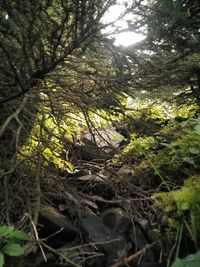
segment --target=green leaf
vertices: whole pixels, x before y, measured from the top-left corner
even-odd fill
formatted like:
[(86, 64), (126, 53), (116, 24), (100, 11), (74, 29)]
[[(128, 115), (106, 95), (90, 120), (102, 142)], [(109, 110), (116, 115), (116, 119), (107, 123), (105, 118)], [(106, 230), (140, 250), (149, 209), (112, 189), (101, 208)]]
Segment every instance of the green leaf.
[(177, 258), (174, 263), (173, 263), (171, 267), (183, 267), (186, 265), (183, 265), (182, 260), (178, 258)]
[(194, 147), (190, 147), (192, 148), (189, 148), (189, 152), (192, 154), (196, 155), (200, 153), (200, 150)]
[(13, 226), (3, 225), (5, 226), (1, 226), (0, 229), (0, 237), (2, 237), (6, 236), (11, 233), (14, 229), (14, 227)]
[(25, 231), (18, 230), (16, 230), (12, 232), (8, 235), (8, 238), (13, 238), (19, 240), (28, 240), (28, 236), (27, 233), (23, 232)]
[(189, 157), (184, 157), (183, 160), (184, 161), (189, 163), (193, 165), (195, 165), (195, 163), (193, 159)]
[(200, 252), (199, 250), (196, 254), (192, 254), (187, 257), (183, 259), (181, 259), (177, 258), (174, 263), (173, 263), (171, 267), (199, 267), (200, 265)]
[(3, 267), (4, 263), (4, 255), (0, 250), (0, 267)]
[(24, 250), (19, 244), (13, 243), (9, 243), (5, 245), (2, 250), (3, 252), (4, 253), (10, 256), (19, 256), (23, 254), (24, 254)]
[(200, 134), (200, 124), (199, 124), (195, 126), (195, 131)]

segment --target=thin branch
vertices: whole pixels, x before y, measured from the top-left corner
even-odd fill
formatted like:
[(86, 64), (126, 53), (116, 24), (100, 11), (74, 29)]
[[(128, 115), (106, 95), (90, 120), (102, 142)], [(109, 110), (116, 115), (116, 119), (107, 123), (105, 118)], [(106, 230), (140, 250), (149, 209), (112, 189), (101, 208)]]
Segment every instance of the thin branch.
[(35, 235), (35, 237), (40, 249), (45, 262), (47, 262), (47, 259), (41, 244), (41, 242), (39, 238), (35, 223), (34, 222), (29, 214), (26, 214), (30, 221)]
[(28, 98), (28, 95), (25, 95), (21, 104), (19, 107), (20, 108), (17, 108), (15, 112), (8, 117), (4, 123), (0, 128), (0, 138), (1, 138), (3, 134), (13, 119), (17, 119), (15, 120), (18, 121), (18, 116), (20, 112), (21, 112), (25, 105)]
[(126, 258), (122, 261), (120, 261), (112, 265), (111, 267), (119, 267), (124, 265), (124, 263), (126, 264), (130, 263), (130, 262), (135, 260), (146, 253), (146, 250), (148, 250), (152, 248), (155, 244), (155, 243), (151, 244), (148, 244), (142, 249), (133, 254)]

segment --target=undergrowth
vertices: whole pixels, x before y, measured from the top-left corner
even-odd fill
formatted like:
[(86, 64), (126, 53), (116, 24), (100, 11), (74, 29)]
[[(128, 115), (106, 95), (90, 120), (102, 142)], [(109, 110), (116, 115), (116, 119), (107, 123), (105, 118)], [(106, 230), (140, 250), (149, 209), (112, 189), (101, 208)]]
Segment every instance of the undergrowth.
[(177, 228), (178, 226), (177, 222), (179, 221), (181, 217), (184, 217), (187, 228), (196, 246), (200, 245), (198, 241), (200, 237), (200, 197), (199, 199), (200, 191), (200, 176), (196, 175), (188, 178), (184, 181), (184, 185), (179, 189), (174, 190), (170, 192), (157, 193), (152, 196), (155, 200), (155, 207), (163, 210), (170, 214), (176, 214), (176, 218), (171, 219), (171, 226)]
[[(168, 227), (173, 231), (178, 231), (182, 218), (184, 223), (184, 235), (191, 239), (195, 245), (197, 250), (200, 245), (200, 193), (200, 178), (199, 174), (200, 166), (200, 116), (195, 117), (196, 113), (195, 108), (187, 106), (185, 109), (183, 108), (173, 116), (169, 114), (169, 117), (164, 120), (162, 112), (155, 108), (148, 112), (146, 121), (148, 121), (149, 117), (154, 119), (159, 126), (160, 124), (160, 130), (149, 135), (144, 132), (142, 136), (136, 132), (132, 132), (129, 144), (125, 146), (121, 153), (116, 156), (114, 160), (114, 164), (129, 164), (141, 170), (152, 169), (152, 173), (149, 172), (152, 180), (158, 175), (160, 179), (160, 184), (165, 184), (165, 188), (161, 187), (154, 191), (161, 191), (152, 195), (154, 201), (154, 208), (167, 213), (168, 219)], [(162, 115), (159, 122), (159, 114)]]

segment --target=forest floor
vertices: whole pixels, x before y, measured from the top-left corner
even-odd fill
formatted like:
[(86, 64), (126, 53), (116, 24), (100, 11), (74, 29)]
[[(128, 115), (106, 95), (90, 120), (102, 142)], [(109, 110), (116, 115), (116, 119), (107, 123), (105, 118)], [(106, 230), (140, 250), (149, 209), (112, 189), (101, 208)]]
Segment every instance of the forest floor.
[[(27, 257), (20, 264), (25, 267), (58, 266), (112, 267), (125, 266), (152, 267), (170, 266), (176, 255), (183, 257), (195, 252), (199, 245), (198, 239), (199, 233), (198, 223), (200, 215), (198, 210), (200, 203), (199, 197), (200, 189), (199, 174), (200, 150), (200, 120), (195, 109), (187, 114), (170, 119), (147, 116), (143, 112), (139, 118), (128, 117), (122, 122), (113, 122), (112, 127), (96, 132), (94, 136), (89, 133), (82, 137), (82, 142), (76, 142), (70, 149), (69, 157), (74, 170), (68, 168), (64, 170), (50, 164), (45, 168), (39, 168), (40, 176), (39, 198), (33, 200), (35, 213), (32, 218), (27, 211), (18, 226), (25, 229), (28, 221), (32, 226), (32, 241), (25, 244)], [(30, 165), (19, 166), (18, 173), (22, 167), (24, 173), (23, 180), (18, 179), (12, 186), (12, 191), (17, 190), (24, 203), (22, 209), (32, 209), (30, 202), (36, 196), (29, 173)], [(38, 228), (34, 223), (36, 217), (38, 221)], [(11, 261), (10, 266), (18, 266)], [(34, 174), (37, 178), (37, 169)]]

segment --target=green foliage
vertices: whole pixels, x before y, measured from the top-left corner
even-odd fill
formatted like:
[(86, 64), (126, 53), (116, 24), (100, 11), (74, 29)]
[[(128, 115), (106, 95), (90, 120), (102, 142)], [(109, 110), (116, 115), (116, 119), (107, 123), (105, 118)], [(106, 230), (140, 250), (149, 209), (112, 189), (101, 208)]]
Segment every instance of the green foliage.
[(136, 152), (140, 154), (142, 153), (142, 150), (146, 150), (146, 151), (151, 148), (156, 144), (156, 140), (155, 137), (151, 136), (143, 137), (137, 137), (137, 135), (136, 134), (132, 134), (131, 140), (129, 144), (128, 144), (124, 150), (124, 153), (132, 153)]
[(199, 251), (194, 254), (190, 255), (183, 259), (177, 258), (174, 263), (173, 263), (171, 267), (199, 267), (200, 265), (200, 251)]
[(173, 128), (176, 124), (176, 130), (173, 134), (174, 140), (169, 143), (161, 143), (165, 147), (158, 152), (154, 159), (155, 164), (159, 167), (163, 167), (171, 169), (177, 169), (185, 163), (191, 164), (194, 168), (198, 168), (200, 161), (200, 118), (195, 119), (191, 118), (186, 121), (181, 123), (173, 124)]
[(65, 140), (67, 139), (71, 139), (75, 132), (78, 135), (80, 131), (80, 128), (78, 132), (78, 126), (75, 121), (73, 125), (68, 119), (70, 127), (67, 126), (67, 122), (62, 121), (58, 122), (51, 114), (49, 115), (46, 110), (46, 113), (38, 113), (37, 118), (29, 137), (24, 145), (21, 149), (19, 158), (25, 158), (31, 154), (33, 158), (38, 156), (38, 152), (42, 154), (43, 158), (44, 165), (48, 166), (51, 162), (55, 166), (60, 169), (64, 169), (68, 167), (70, 169), (74, 169), (70, 162), (66, 158), (66, 160), (62, 159), (60, 155), (63, 152)]
[[(90, 127), (96, 134), (99, 130), (109, 128), (112, 120), (119, 121), (120, 115), (107, 111), (99, 110), (83, 112), (76, 108), (68, 112), (69, 104), (65, 104), (66, 114), (59, 116), (54, 116), (50, 111), (48, 106), (41, 104), (40, 112), (38, 112), (36, 121), (26, 142), (21, 149), (19, 154), (18, 159), (25, 159), (31, 156), (31, 161), (32, 166), (37, 168), (38, 160), (37, 162), (39, 152), (42, 157), (43, 167), (53, 166), (59, 170), (64, 170), (68, 169), (73, 172), (75, 167), (74, 167), (68, 154), (73, 153), (73, 147), (77, 142), (81, 143), (82, 136), (90, 131)], [(121, 136), (119, 133), (112, 137), (113, 141), (117, 141)]]
[(10, 256), (19, 256), (24, 254), (24, 250), (23, 249), (19, 244), (13, 243), (9, 243), (3, 246), (5, 247), (2, 248), (2, 252), (7, 255)]
[(192, 235), (192, 238), (196, 244), (200, 236), (200, 211), (199, 213), (200, 205), (200, 200), (199, 196), (200, 192), (200, 176), (193, 176), (187, 179), (186, 179), (182, 188), (175, 190), (172, 191), (168, 193), (160, 193), (154, 194), (153, 198), (156, 200), (155, 205), (157, 207), (163, 209), (168, 212), (175, 212), (178, 216), (179, 218), (183, 216), (185, 217), (185, 214), (189, 213), (189, 218), (185, 218), (190, 226)]
[[(136, 162), (140, 164), (139, 169), (152, 168), (155, 174), (159, 176), (169, 192), (154, 194), (155, 206), (171, 214), (177, 214), (177, 217), (172, 216), (170, 219), (171, 226), (177, 228), (180, 217), (184, 217), (186, 221), (187, 225), (190, 230), (191, 236), (195, 244), (198, 244), (198, 240), (200, 237), (200, 202), (199, 198), (200, 190), (200, 176), (188, 174), (187, 178), (181, 188), (172, 190), (172, 188), (168, 186), (170, 182), (182, 184), (185, 178), (181, 174), (181, 170), (183, 166), (190, 169), (195, 173), (199, 170), (200, 158), (200, 117), (196, 118), (190, 118), (181, 122), (176, 121), (173, 119), (164, 127), (162, 128), (161, 132), (157, 132), (155, 136), (139, 136), (134, 133), (131, 137), (130, 143), (124, 148), (122, 153), (116, 157), (115, 161), (122, 164), (127, 161), (135, 164)], [(191, 106), (186, 105), (179, 111), (182, 116), (177, 119), (187, 118), (191, 114), (192, 116), (194, 111)], [(175, 114), (171, 110), (171, 118), (173, 118)], [(173, 178), (179, 176), (178, 177), (178, 181)], [(147, 116), (152, 116), (149, 112)], [(157, 111), (153, 109), (158, 114), (159, 108)], [(165, 142), (163, 140), (167, 138)]]
[(195, 0), (191, 2), (186, 0), (157, 0), (148, 2), (150, 7), (148, 11), (146, 23), (147, 27), (147, 37), (146, 41), (132, 47), (132, 52), (128, 47), (127, 53), (132, 55), (134, 60), (134, 56), (138, 52), (137, 64), (139, 61), (139, 66), (133, 63), (134, 69), (138, 70), (133, 74), (134, 78), (133, 87), (135, 88), (145, 96), (150, 99), (154, 98), (155, 99), (162, 98), (164, 103), (167, 99), (175, 100), (181, 91), (180, 103), (188, 103), (192, 100), (199, 100), (200, 76), (199, 57), (199, 1)]
[[(190, 117), (195, 114), (198, 108), (197, 105), (183, 105), (179, 107), (173, 103), (164, 103), (160, 106), (149, 102), (149, 107), (147, 102), (139, 103), (138, 101), (137, 106), (137, 110), (131, 113), (129, 110), (129, 117), (127, 123), (128, 126), (133, 133), (129, 144), (116, 156), (115, 155), (114, 163), (119, 164), (129, 163), (138, 164), (137, 168), (144, 171), (148, 168), (152, 169), (154, 175), (159, 176), (168, 191), (171, 191), (171, 185), (176, 184), (177, 180), (175, 178), (179, 177), (178, 184), (186, 177), (179, 175), (179, 168), (183, 166), (188, 166), (195, 170), (198, 170), (200, 162), (200, 125), (200, 119)], [(143, 129), (141, 132), (137, 132), (137, 128)]]
[[(191, 51), (198, 50), (197, 44), (199, 39), (198, 26), (199, 19), (198, 14), (198, 1), (194, 1), (191, 3), (187, 1), (177, 0), (158, 0), (154, 2), (154, 7), (148, 19), (149, 38), (155, 42), (157, 41), (162, 48), (175, 49), (182, 53), (187, 50), (187, 51)], [(197, 12), (195, 11), (197, 7)]]
[[(200, 136), (198, 133), (198, 125), (200, 124), (200, 120), (191, 118), (180, 123), (173, 119), (177, 117), (181, 119), (181, 120), (192, 116), (198, 107), (195, 105), (183, 105), (180, 107), (172, 103), (162, 103), (161, 105), (155, 104), (151, 101), (143, 102), (136, 102), (137, 111), (128, 112), (129, 117), (126, 123), (132, 132), (132, 134), (130, 142), (117, 157), (116, 161), (123, 163), (128, 159), (129, 160), (139, 157), (144, 156), (144, 153), (149, 156), (154, 164), (158, 167), (165, 166), (169, 166), (169, 168), (178, 168), (182, 163), (187, 162), (198, 165), (198, 161), (200, 145)], [(172, 141), (167, 144), (164, 136), (171, 136)], [(158, 150), (158, 154), (155, 154), (156, 148), (162, 144), (163, 148), (164, 149)], [(170, 122), (165, 126), (161, 126), (167, 119)], [(141, 133), (137, 134), (137, 127), (142, 129)]]
[(20, 256), (24, 254), (24, 250), (20, 243), (23, 240), (28, 240), (28, 236), (24, 231), (18, 230), (14, 230), (16, 229), (12, 226), (4, 225), (2, 226), (0, 226), (0, 267), (3, 267), (5, 263), (5, 255), (12, 256)]
[(175, 105), (174, 104), (172, 113), (174, 118), (179, 117), (185, 119), (192, 118), (190, 117), (194, 116), (197, 111), (198, 111), (199, 107), (198, 105), (194, 103), (195, 104), (191, 103), (193, 104), (187, 104), (186, 102), (186, 104), (179, 106), (180, 105)]
[(4, 264), (4, 255), (1, 251), (0, 253), (0, 267), (2, 267)]
[(131, 136), (131, 138), (130, 142), (114, 160), (115, 163), (120, 163), (122, 164), (128, 160), (129, 162), (133, 161), (137, 158), (144, 156), (144, 151), (146, 152), (150, 151), (151, 148), (155, 146), (158, 142), (155, 137), (151, 136), (142, 137), (138, 137), (134, 132)]

